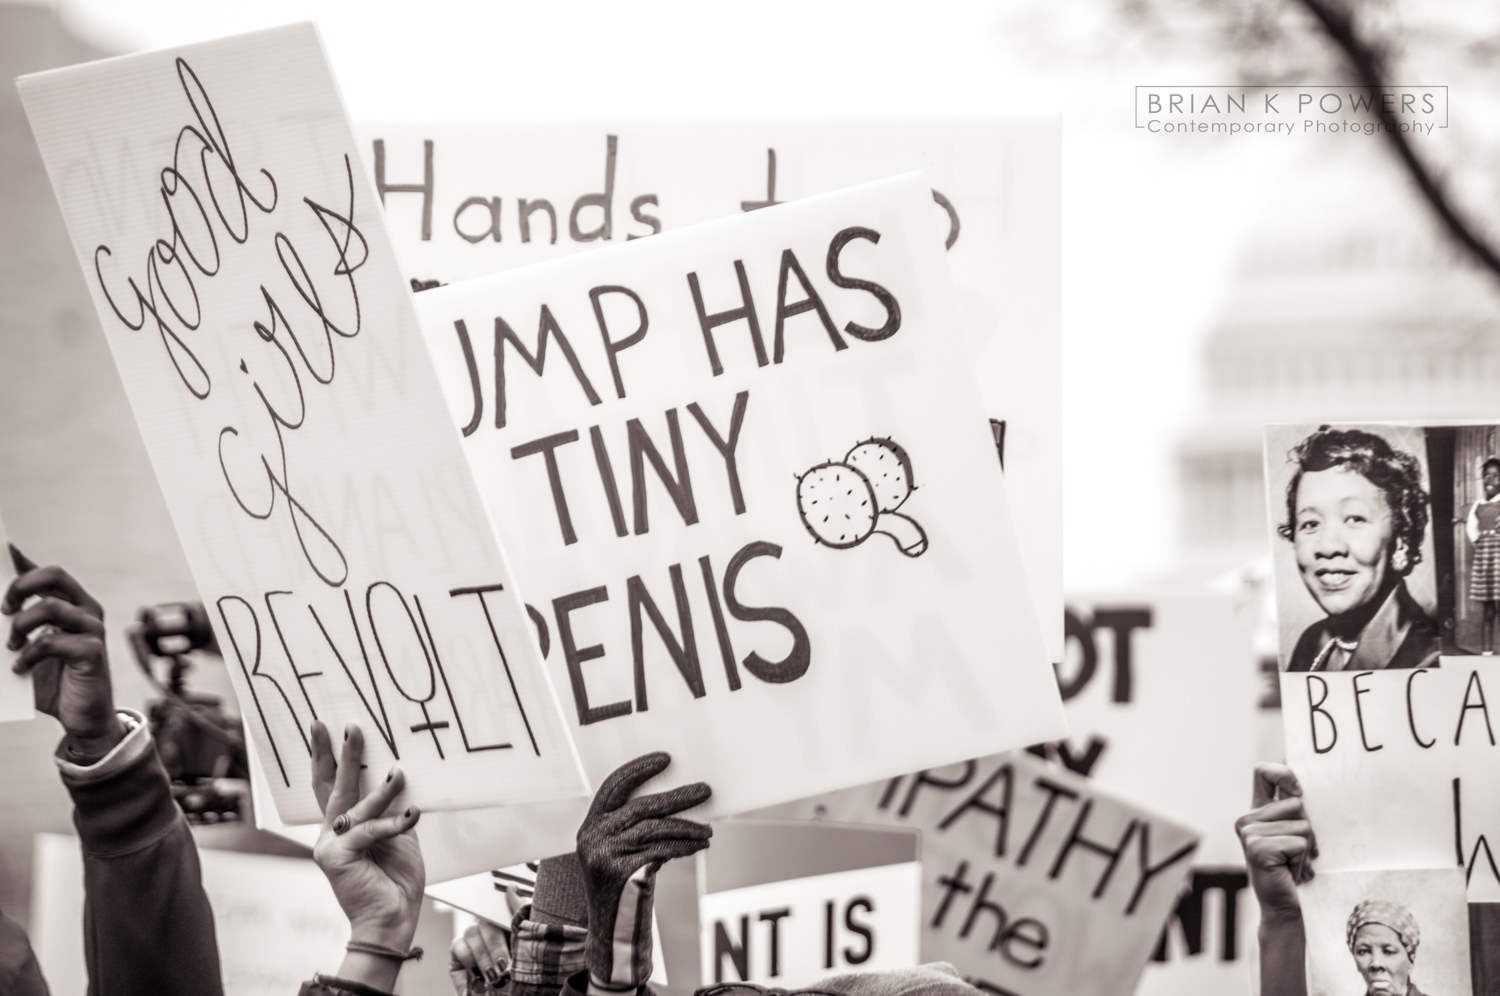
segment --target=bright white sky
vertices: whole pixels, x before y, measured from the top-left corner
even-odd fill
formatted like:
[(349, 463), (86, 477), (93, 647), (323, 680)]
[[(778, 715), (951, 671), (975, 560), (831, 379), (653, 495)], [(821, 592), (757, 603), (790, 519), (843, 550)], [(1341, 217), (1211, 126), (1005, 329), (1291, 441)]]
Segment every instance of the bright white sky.
[(1087, 37), (1106, 1), (1032, 2), (852, 0), (534, 0), (525, 4), (480, 0), (55, 0), (74, 28), (120, 51), (159, 48), (308, 18), (318, 22), (355, 119), (899, 115), (1001, 112), (1064, 114), (1064, 308), (1067, 582), (1073, 590), (1142, 578), (1171, 568), (1176, 553), (1174, 437), (1201, 402), (1198, 342), (1214, 315), (1235, 251), (1295, 144), (1248, 137), (1223, 143), (1149, 135), (1132, 127), (1133, 85), (1173, 81), (1220, 82), (1214, 68), (1059, 54), (1054, 40)]

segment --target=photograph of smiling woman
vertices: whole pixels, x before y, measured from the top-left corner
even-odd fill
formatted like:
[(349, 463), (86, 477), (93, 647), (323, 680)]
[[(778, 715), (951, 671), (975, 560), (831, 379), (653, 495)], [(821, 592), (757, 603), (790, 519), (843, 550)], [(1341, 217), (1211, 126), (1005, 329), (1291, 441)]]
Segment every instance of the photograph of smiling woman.
[(1287, 671), (1364, 670), (1436, 666), (1440, 650), (1439, 627), (1407, 587), (1407, 578), (1424, 563), (1423, 546), (1430, 515), (1422, 465), (1414, 454), (1395, 448), (1384, 436), (1361, 428), (1334, 428), (1324, 425), (1304, 438), (1287, 455), (1294, 470), (1285, 490), (1284, 516), (1276, 531), (1290, 547), (1303, 586), (1325, 616), (1304, 629), (1285, 661)]

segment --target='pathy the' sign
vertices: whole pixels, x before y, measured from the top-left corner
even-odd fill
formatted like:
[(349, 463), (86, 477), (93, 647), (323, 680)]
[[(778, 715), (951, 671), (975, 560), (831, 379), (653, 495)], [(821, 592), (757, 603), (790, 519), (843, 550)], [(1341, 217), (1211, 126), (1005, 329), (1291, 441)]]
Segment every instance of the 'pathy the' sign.
[(196, 581), (210, 613), (282, 817), (293, 823), (320, 818), (310, 789), (308, 728), (312, 721), (363, 724), (374, 772), (398, 760), (408, 771), (411, 800), (428, 809), (446, 809), (580, 797), (587, 788), (514, 591), (515, 587), (453, 430), (369, 181), (363, 173), (319, 37), (309, 24), (29, 76), (18, 85), (78, 256)]
[(915, 828), (922, 831), (921, 961), (948, 961), (983, 990), (1031, 996), (1127, 996), (1132, 993), (1174, 907), (1200, 839), (1198, 832), (1104, 791), (1093, 782), (1020, 750), (850, 789), (763, 811), (759, 816)]
[(598, 777), (648, 749), (672, 752), (671, 782), (705, 779), (715, 787), (710, 813), (726, 814), (1053, 737), (1062, 730), (1060, 702), (1025, 580), (1002, 479), (960, 326), (941, 241), (931, 238), (930, 190), (916, 174), (421, 293), (416, 303), (457, 423), (473, 423), (464, 443), (504, 541), (589, 774)]

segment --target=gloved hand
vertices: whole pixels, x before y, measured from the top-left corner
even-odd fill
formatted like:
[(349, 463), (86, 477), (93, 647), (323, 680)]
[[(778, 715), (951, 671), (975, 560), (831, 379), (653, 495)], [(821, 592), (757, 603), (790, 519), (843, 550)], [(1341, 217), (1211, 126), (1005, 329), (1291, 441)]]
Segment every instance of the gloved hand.
[(587, 956), (591, 987), (616, 991), (633, 990), (646, 983), (652, 972), (651, 920), (655, 873), (665, 861), (694, 854), (707, 846), (713, 830), (708, 825), (671, 815), (708, 800), (712, 789), (702, 782), (632, 799), (630, 794), (670, 765), (669, 754), (657, 752), (634, 759), (613, 772), (601, 786), (577, 835), (577, 852), (584, 871), (589, 917)]

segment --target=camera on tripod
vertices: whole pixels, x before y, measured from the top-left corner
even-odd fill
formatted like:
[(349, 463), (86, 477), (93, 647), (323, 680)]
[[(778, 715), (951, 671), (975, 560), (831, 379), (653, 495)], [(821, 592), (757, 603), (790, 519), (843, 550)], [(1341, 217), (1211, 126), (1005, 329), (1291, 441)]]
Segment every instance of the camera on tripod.
[(248, 791), (248, 767), (243, 729), (239, 720), (225, 714), (219, 697), (188, 690), (186, 678), (193, 664), (189, 655), (196, 651), (221, 655), (204, 606), (195, 602), (175, 602), (143, 607), (138, 611), (138, 622), (127, 629), (127, 636), (141, 670), (162, 696), (147, 703), (148, 722), (162, 763), (171, 779), (174, 798), (191, 822), (208, 823), (233, 821), (241, 818), (241, 802)]

